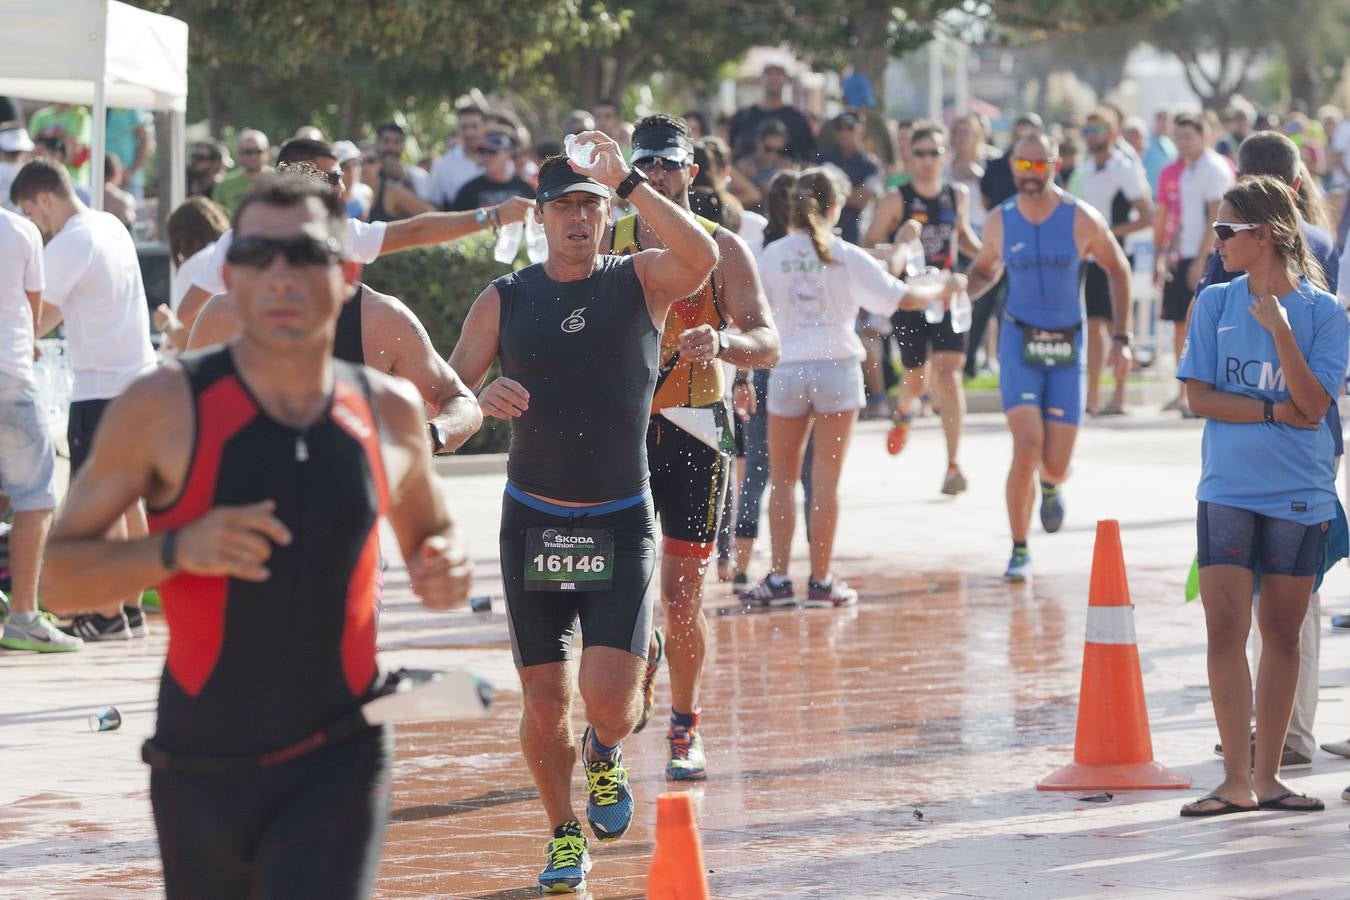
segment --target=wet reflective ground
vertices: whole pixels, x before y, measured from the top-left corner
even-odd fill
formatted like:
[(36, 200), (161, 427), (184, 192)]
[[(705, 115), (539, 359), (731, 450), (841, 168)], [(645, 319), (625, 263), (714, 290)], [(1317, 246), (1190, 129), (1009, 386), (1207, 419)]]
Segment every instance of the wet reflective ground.
[[(900, 464), (884, 456), (881, 428), (860, 429), (845, 477), (838, 571), (863, 593), (857, 609), (743, 613), (715, 583), (708, 586), (713, 638), (702, 706), (711, 778), (689, 791), (696, 799), (714, 898), (793, 896), (837, 898), (1350, 897), (1350, 806), (1338, 798), (1350, 778), (1350, 762), (1323, 753), (1288, 781), (1328, 802), (1320, 816), (1266, 812), (1198, 822), (1180, 819), (1176, 810), (1221, 778), (1206, 682), (1202, 611), (1180, 599), (1193, 547), (1192, 489), (1199, 430), (1145, 417), (1083, 431), (1069, 489), (1070, 522), (1058, 536), (1032, 535), (1038, 578), (1027, 588), (1010, 589), (997, 581), (1008, 551), (1001, 506), (1007, 435), (977, 416), (963, 454), (973, 491), (954, 501), (936, 497), (942, 461), (940, 437), (921, 425)], [(55, 659), (0, 652), (0, 897), (142, 897), (162, 892), (139, 743), (152, 730), (154, 691), (163, 652), (162, 635), (124, 647), (97, 646)], [(414, 604), (395, 569), (380, 635), (386, 666), (466, 666), (502, 687), (492, 715), (469, 723), (401, 727), (391, 817), (376, 894), (380, 897), (534, 897), (546, 827), (515, 740), (519, 703), (502, 613), (433, 615)], [(1036, 781), (1071, 759), (1094, 519), (1109, 515), (1121, 520), (1156, 758), (1195, 776), (1195, 791), (1120, 793), (1105, 804), (1033, 789)], [(643, 897), (657, 794), (663, 791), (665, 672), (652, 727), (624, 743), (639, 808), (633, 828), (618, 844), (593, 845), (592, 897)], [(447, 493), (472, 529), (482, 593), (499, 592), (494, 547), (500, 476), (454, 479)], [(1324, 633), (1318, 740), (1350, 737), (1345, 636)], [(126, 721), (118, 732), (89, 734), (83, 716), (105, 705), (118, 705)], [(1323, 590), (1324, 614), (1347, 611), (1350, 576), (1338, 569)]]

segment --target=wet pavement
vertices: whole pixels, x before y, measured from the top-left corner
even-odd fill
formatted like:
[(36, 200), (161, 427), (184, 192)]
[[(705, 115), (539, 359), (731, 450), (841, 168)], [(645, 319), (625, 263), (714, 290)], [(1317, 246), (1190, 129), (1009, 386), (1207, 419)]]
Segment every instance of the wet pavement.
[[(721, 586), (709, 583), (712, 643), (702, 705), (711, 779), (693, 788), (713, 897), (1350, 897), (1350, 806), (1338, 798), (1350, 778), (1350, 761), (1319, 753), (1311, 769), (1289, 773), (1289, 783), (1328, 802), (1326, 814), (1258, 813), (1200, 822), (1179, 819), (1177, 809), (1221, 778), (1205, 676), (1203, 615), (1197, 604), (1182, 603), (1182, 586), (1194, 545), (1192, 491), (1198, 469), (1199, 427), (1143, 415), (1084, 428), (1067, 493), (1069, 524), (1055, 537), (1032, 533), (1036, 581), (1018, 589), (998, 582), (1009, 549), (1001, 498), (1009, 444), (995, 416), (975, 417), (962, 455), (972, 492), (954, 500), (938, 495), (944, 456), (934, 422), (922, 423), (900, 460), (884, 455), (881, 425), (861, 426), (846, 469), (837, 571), (862, 592), (856, 609), (743, 613)], [(139, 743), (151, 730), (163, 632), (147, 641), (50, 658), (0, 652), (0, 755), (0, 896), (151, 897), (162, 891)], [(500, 686), (493, 713), (479, 721), (400, 726), (391, 817), (376, 897), (534, 897), (546, 827), (515, 740), (519, 702), (499, 598), (491, 613), (432, 614), (416, 604), (395, 567), (380, 632), (385, 665), (469, 667)], [(1034, 790), (1035, 781), (1071, 759), (1094, 523), (1105, 516), (1121, 520), (1156, 758), (1195, 777), (1195, 790), (1119, 793), (1105, 803)], [(661, 712), (669, 704), (663, 672), (653, 727), (624, 743), (639, 808), (634, 826), (619, 843), (592, 846), (591, 897), (642, 897), (652, 846), (656, 794), (666, 790)], [(483, 594), (500, 594), (494, 549), (501, 476), (483, 475), (448, 480), (447, 494), (470, 534)], [(1350, 737), (1344, 636), (1325, 635), (1317, 739)], [(1346, 611), (1350, 578), (1339, 568), (1323, 587), (1323, 614)], [(85, 715), (107, 705), (119, 706), (126, 723), (116, 732), (89, 734)]]

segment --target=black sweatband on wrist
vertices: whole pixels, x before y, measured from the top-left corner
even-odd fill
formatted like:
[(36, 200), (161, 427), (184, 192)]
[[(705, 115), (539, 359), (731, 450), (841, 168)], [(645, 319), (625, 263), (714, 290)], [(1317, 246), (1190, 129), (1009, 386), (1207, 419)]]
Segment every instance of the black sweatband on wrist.
[(1274, 405), (1272, 401), (1268, 399), (1263, 401), (1263, 415), (1265, 423), (1275, 423), (1274, 412)]

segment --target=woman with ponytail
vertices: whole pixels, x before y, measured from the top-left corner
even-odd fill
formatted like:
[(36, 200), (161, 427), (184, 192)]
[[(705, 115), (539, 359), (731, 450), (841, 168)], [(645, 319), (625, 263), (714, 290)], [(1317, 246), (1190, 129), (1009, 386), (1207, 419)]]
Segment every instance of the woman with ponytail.
[[(817, 168), (802, 172), (791, 195), (786, 236), (767, 246), (760, 258), (761, 277), (781, 336), (782, 357), (770, 375), (767, 395), (772, 571), (762, 582), (741, 596), (756, 605), (793, 605), (798, 598), (788, 577), (789, 556), (795, 524), (794, 496), (808, 438), (814, 433), (811, 504), (809, 510), (810, 582), (802, 605), (828, 607), (855, 604), (858, 593), (833, 577), (831, 562), (838, 517), (838, 482), (854, 423), (864, 401), (861, 362), (865, 353), (853, 327), (860, 308), (887, 316), (898, 308), (920, 308), (962, 290), (965, 278), (955, 274), (936, 284), (903, 284), (861, 248), (845, 242), (832, 233), (849, 190), (829, 170)], [(903, 260), (891, 259), (892, 271), (900, 271)]]
[[(1292, 187), (1274, 176), (1247, 177), (1225, 193), (1213, 229), (1224, 269), (1247, 273), (1229, 283), (1205, 288), (1196, 300), (1177, 377), (1183, 381), (1191, 410), (1207, 419), (1202, 446), (1202, 473), (1197, 491), (1199, 587), (1206, 615), (1210, 690), (1224, 756), (1225, 780), (1207, 796), (1182, 807), (1182, 816), (1213, 816), (1252, 810), (1321, 811), (1323, 802), (1289, 790), (1278, 778), (1300, 664), (1300, 629), (1314, 588), (1331, 561), (1344, 557), (1344, 513), (1336, 496), (1333, 440), (1324, 415), (1343, 384), (1350, 350), (1350, 325), (1337, 299), (1327, 292), (1323, 271), (1305, 243)], [(1259, 574), (1261, 599), (1256, 614), (1263, 649), (1256, 681), (1256, 729), (1251, 745), (1252, 680), (1244, 650), (1252, 620), (1252, 596)]]

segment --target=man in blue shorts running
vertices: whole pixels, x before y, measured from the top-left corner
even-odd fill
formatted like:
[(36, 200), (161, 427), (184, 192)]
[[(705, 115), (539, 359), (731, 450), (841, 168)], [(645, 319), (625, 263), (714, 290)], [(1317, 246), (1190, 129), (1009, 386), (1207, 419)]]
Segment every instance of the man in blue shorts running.
[(990, 212), (986, 220), (983, 246), (970, 269), (969, 293), (974, 300), (993, 287), (1006, 268), (1008, 291), (998, 350), (1002, 404), (1015, 445), (1005, 492), (1014, 548), (1004, 577), (1006, 581), (1026, 581), (1031, 573), (1027, 542), (1038, 470), (1041, 487), (1040, 519), (1047, 533), (1060, 529), (1066, 512), (1061, 486), (1067, 475), (1084, 399), (1083, 309), (1080, 285), (1080, 261), (1091, 256), (1107, 275), (1113, 312), (1112, 345), (1108, 362), (1118, 380), (1129, 373), (1131, 297), (1129, 264), (1100, 213), (1056, 187), (1053, 180), (1059, 164), (1055, 139), (1035, 131), (1015, 143), (1010, 161), (1018, 193)]

